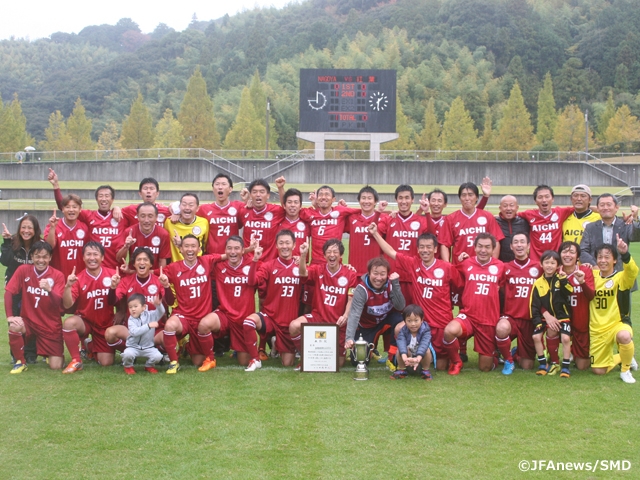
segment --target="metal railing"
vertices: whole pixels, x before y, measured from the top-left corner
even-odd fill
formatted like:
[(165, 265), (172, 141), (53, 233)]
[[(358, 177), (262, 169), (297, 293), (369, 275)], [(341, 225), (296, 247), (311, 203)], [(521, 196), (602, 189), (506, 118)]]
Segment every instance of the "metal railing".
[(629, 180), (627, 172), (607, 162), (588, 153), (584, 152), (578, 152), (582, 155), (584, 155), (586, 163), (590, 165), (594, 168), (603, 173), (628, 185), (628, 180)]
[(200, 157), (210, 162), (215, 166), (222, 169), (231, 174), (234, 175), (243, 181), (246, 181), (245, 174), (245, 169), (239, 165), (228, 160), (218, 155), (212, 151), (201, 149), (201, 153), (205, 155)]
[[(0, 163), (15, 163), (72, 161), (152, 159), (175, 158), (179, 159), (200, 158), (209, 160), (239, 176), (243, 173), (240, 166), (229, 160), (277, 160), (272, 165), (279, 164), (283, 165), (297, 155), (304, 155), (303, 160), (315, 160), (314, 150), (271, 150), (266, 158), (264, 150), (213, 150), (197, 148), (151, 148), (149, 149), (62, 151), (45, 151), (21, 152), (21, 161), (17, 157), (17, 152), (0, 153)], [(463, 161), (570, 162), (635, 163), (640, 163), (640, 153), (595, 153), (552, 151), (456, 151), (432, 150), (428, 151), (412, 150), (381, 150), (380, 160), (393, 161), (444, 161), (448, 160)], [(325, 160), (370, 160), (370, 150), (339, 148), (328, 148), (324, 150)]]
[(303, 150), (287, 156), (261, 169), (261, 177), (264, 178), (275, 176), (287, 169), (297, 164), (306, 160), (315, 160), (315, 154), (313, 150)]

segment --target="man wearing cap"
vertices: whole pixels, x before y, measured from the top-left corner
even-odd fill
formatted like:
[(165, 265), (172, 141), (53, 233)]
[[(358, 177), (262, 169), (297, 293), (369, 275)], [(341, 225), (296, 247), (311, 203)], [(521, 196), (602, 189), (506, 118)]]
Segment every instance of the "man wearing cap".
[(580, 184), (573, 187), (571, 194), (571, 201), (575, 211), (563, 222), (563, 241), (572, 241), (580, 244), (585, 227), (590, 223), (600, 220), (601, 217), (599, 213), (595, 212), (590, 208), (591, 197), (591, 189), (586, 185)]

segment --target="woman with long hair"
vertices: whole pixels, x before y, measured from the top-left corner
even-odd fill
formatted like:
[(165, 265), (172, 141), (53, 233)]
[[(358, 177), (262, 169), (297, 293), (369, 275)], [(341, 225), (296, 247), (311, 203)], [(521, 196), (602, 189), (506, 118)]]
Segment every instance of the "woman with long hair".
[[(33, 215), (28, 214), (19, 219), (18, 229), (16, 234), (12, 235), (5, 224), (2, 224), (3, 229), (2, 233), (3, 241), (1, 248), (0, 263), (6, 267), (5, 274), (5, 287), (19, 266), (25, 264), (32, 264), (30, 253), (31, 248), (34, 243), (41, 240), (41, 230), (37, 218)], [(32, 341), (25, 344), (25, 356), (28, 363), (35, 363), (37, 359), (35, 340), (35, 336)], [(21, 297), (18, 294), (13, 303), (13, 316), (20, 316)]]

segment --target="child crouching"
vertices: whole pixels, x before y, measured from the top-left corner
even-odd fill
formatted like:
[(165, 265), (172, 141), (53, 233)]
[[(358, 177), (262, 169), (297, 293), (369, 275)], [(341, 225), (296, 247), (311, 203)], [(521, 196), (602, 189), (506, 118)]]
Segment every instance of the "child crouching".
[(126, 342), (126, 347), (121, 356), (123, 363), (125, 373), (131, 375), (136, 373), (133, 367), (134, 362), (137, 357), (142, 357), (147, 359), (145, 366), (145, 370), (150, 373), (154, 374), (159, 373), (154, 366), (164, 357), (161, 353), (154, 345), (154, 340), (155, 330), (158, 326), (158, 320), (164, 315), (165, 311), (161, 299), (157, 296), (154, 297), (153, 302), (156, 306), (155, 310), (149, 312), (144, 295), (137, 293), (132, 295), (128, 299), (128, 307), (130, 315), (128, 321), (129, 335)]
[(403, 379), (409, 374), (420, 374), (422, 379), (428, 380), (432, 379), (429, 369), (429, 366), (433, 360), (431, 349), (431, 332), (429, 326), (424, 320), (424, 312), (419, 306), (412, 304), (407, 306), (403, 312), (404, 326), (401, 327), (396, 336), (397, 348), (397, 369), (390, 378), (393, 379)]

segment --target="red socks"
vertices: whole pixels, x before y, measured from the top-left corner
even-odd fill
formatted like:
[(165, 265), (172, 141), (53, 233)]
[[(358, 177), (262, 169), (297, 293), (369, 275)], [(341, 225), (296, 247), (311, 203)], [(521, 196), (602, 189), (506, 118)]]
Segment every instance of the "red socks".
[(256, 323), (251, 319), (248, 318), (243, 321), (243, 329), (244, 341), (247, 351), (252, 359), (259, 359), (258, 347), (257, 346)]
[(10, 348), (12, 354), (16, 361), (20, 361), (22, 364), (26, 364), (26, 360), (24, 354), (24, 339), (21, 333), (8, 332)]
[(168, 355), (171, 361), (178, 361), (178, 354), (176, 350), (177, 344), (177, 338), (175, 332), (169, 332), (165, 330), (163, 332), (163, 342)]
[(77, 330), (63, 330), (63, 339), (69, 353), (71, 357), (72, 361), (80, 362), (81, 360), (79, 344), (80, 342), (80, 338)]
[(497, 347), (500, 353), (505, 361), (513, 362), (513, 358), (510, 350), (511, 344), (511, 340), (509, 336), (503, 339), (499, 339), (496, 335), (495, 340), (496, 338)]
[(549, 355), (551, 363), (560, 364), (558, 352), (560, 341), (560, 335), (553, 338), (547, 337), (547, 348)]
[(443, 340), (443, 345), (447, 352), (450, 362), (455, 363), (462, 363), (462, 361), (459, 352), (459, 343), (458, 338), (454, 338), (454, 339), (451, 343), (447, 343), (447, 342)]
[(204, 354), (206, 358), (213, 359), (214, 357), (213, 349), (214, 343), (213, 335), (210, 332), (204, 335), (198, 333), (198, 340), (202, 351), (199, 353)]

